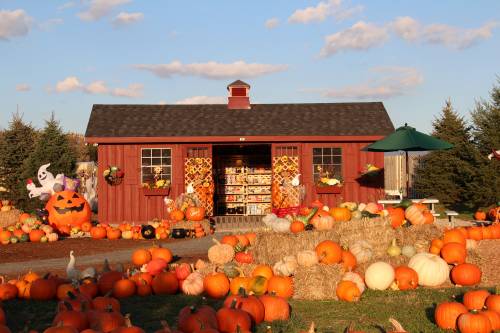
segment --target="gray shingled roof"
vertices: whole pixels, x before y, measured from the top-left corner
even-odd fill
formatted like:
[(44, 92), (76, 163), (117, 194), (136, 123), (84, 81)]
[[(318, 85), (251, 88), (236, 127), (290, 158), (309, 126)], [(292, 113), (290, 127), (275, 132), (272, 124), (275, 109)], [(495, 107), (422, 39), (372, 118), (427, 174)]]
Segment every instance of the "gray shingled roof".
[(90, 137), (167, 137), (180, 136), (184, 137), (193, 136), (341, 136), (354, 135), (359, 136), (386, 135), (394, 131), (394, 127), (382, 103), (377, 101), (367, 103), (333, 103), (311, 104), (253, 104), (249, 110), (228, 110), (226, 104), (210, 105), (105, 105), (99, 104), (93, 105), (85, 136)]

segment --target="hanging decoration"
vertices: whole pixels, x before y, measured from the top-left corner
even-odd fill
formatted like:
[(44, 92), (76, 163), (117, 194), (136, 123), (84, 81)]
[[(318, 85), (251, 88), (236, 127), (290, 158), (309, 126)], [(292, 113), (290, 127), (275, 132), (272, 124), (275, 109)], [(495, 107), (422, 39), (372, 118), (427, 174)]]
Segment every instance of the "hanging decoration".
[(272, 203), (273, 208), (296, 207), (300, 205), (301, 198), (304, 186), (300, 185), (299, 175), (300, 177), (299, 168), (299, 159), (296, 155), (292, 157), (284, 155), (279, 157), (274, 157), (273, 160)]
[(119, 167), (115, 166), (108, 166), (108, 168), (104, 170), (103, 175), (104, 178), (108, 184), (113, 186), (121, 184), (124, 176), (124, 173)]

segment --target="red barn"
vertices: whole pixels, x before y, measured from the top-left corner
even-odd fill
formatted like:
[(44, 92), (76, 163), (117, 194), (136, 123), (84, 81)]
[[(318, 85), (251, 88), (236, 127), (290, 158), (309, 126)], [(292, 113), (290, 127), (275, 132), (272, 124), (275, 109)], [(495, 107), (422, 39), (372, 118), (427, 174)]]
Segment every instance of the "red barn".
[[(330, 206), (342, 201), (366, 201), (378, 199), (384, 178), (362, 177), (361, 172), (368, 163), (383, 167), (383, 153), (364, 152), (360, 149), (395, 130), (382, 102), (351, 103), (251, 104), (249, 98), (250, 85), (237, 80), (228, 86), (228, 104), (210, 105), (93, 105), (85, 136), (87, 143), (98, 144), (99, 184), (98, 190), (99, 210), (99, 221), (112, 223), (127, 222), (143, 222), (166, 215), (165, 196), (175, 198), (189, 187), (196, 191), (210, 215), (261, 215), (273, 208), (310, 203), (317, 198)], [(123, 181), (118, 185), (110, 185), (103, 181), (103, 173), (108, 166), (116, 166), (124, 172)], [(342, 186), (316, 187), (318, 179), (325, 176), (342, 180)], [(171, 185), (164, 189), (144, 189), (144, 183), (151, 184), (158, 179), (163, 179)]]

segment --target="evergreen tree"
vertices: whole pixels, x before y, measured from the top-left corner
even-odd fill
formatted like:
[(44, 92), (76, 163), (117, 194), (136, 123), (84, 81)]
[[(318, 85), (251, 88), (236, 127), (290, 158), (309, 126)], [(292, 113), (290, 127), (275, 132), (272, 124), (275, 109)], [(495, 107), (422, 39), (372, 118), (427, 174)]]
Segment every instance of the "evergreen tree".
[[(54, 176), (61, 173), (71, 177), (74, 171), (76, 160), (76, 153), (74, 147), (71, 145), (67, 135), (62, 130), (53, 113), (50, 119), (46, 121), (45, 128), (41, 131), (33, 152), (26, 161), (23, 175), (26, 179), (31, 178), (36, 179), (38, 168), (44, 164), (51, 163), (48, 169)], [(40, 206), (40, 202), (33, 201), (29, 208)], [(39, 186), (35, 180), (36, 185)]]
[(445, 151), (435, 151), (428, 154), (422, 158), (422, 163), (416, 168), (417, 175), (415, 183), (416, 190), (426, 196), (436, 196), (443, 204), (460, 209), (471, 209), (478, 205), (474, 197), (478, 186), (474, 182), (477, 176), (477, 169), (479, 162), (479, 155), (476, 148), (473, 143), (471, 129), (467, 124), (464, 119), (457, 114), (453, 109), (450, 101), (447, 101), (440, 115), (433, 123), (433, 136), (453, 144), (453, 148)]
[(482, 100), (476, 103), (475, 109), (472, 113), (473, 127), (473, 133), (475, 138), (475, 142), (481, 155), (480, 172), (480, 177), (476, 180), (481, 191), (477, 193), (478, 200), (482, 200), (482, 208), (500, 201), (500, 161), (487, 159), (486, 156), (494, 150), (500, 150), (500, 79), (490, 93), (490, 101)]
[(22, 117), (19, 113), (14, 113), (8, 128), (4, 130), (0, 140), (0, 186), (8, 191), (1, 195), (9, 200), (13, 200), (17, 207), (23, 208), (29, 199), (27, 194), (26, 185), (26, 180), (23, 176), (23, 169), (26, 161), (34, 149), (37, 133), (31, 124), (24, 124)]

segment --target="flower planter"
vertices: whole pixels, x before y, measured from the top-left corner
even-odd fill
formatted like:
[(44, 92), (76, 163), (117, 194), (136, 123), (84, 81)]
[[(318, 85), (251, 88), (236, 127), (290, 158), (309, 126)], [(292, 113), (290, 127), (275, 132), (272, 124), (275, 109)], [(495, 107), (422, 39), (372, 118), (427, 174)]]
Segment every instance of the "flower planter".
[(339, 186), (316, 186), (316, 193), (319, 194), (340, 194), (342, 190), (343, 189)]
[(154, 189), (142, 188), (143, 195), (148, 196), (168, 196), (170, 192), (170, 187), (166, 188), (158, 189)]

